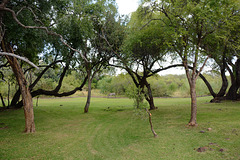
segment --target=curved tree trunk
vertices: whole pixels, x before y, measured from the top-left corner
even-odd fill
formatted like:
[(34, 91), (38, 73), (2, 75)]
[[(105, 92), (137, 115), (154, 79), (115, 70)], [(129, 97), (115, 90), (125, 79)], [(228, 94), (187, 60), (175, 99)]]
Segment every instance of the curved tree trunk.
[[(53, 66), (58, 63), (63, 62), (63, 60), (58, 60), (53, 62), (47, 66), (46, 67), (38, 76), (35, 80), (29, 87), (31, 91), (40, 80), (46, 71)], [(18, 103), (20, 98), (21, 93), (19, 88), (15, 93), (11, 101), (11, 102), (10, 106), (16, 108), (21, 108), (22, 106), (22, 102)], [(32, 96), (34, 97), (33, 94)]]
[(154, 104), (154, 100), (152, 95), (152, 91), (149, 83), (146, 81), (145, 84), (148, 90), (147, 96), (145, 93), (145, 97), (149, 104), (150, 108), (150, 110), (155, 110), (156, 108)]
[(32, 97), (26, 80), (21, 68), (16, 58), (14, 57), (10, 57), (6, 56), (10, 64), (18, 82), (21, 91), (23, 102), (24, 107), (25, 121), (25, 128), (24, 132), (28, 133), (32, 133), (35, 132), (34, 114), (33, 107)]
[(221, 70), (222, 85), (221, 89), (220, 90), (217, 94), (216, 97), (223, 97), (225, 94), (228, 86), (228, 82), (227, 78), (225, 74), (225, 69), (227, 68), (223, 67)]
[(222, 65), (224, 66), (220, 66), (221, 70), (221, 74), (222, 84), (221, 88), (217, 94), (215, 96), (210, 102), (218, 102), (225, 99), (225, 97), (224, 97), (226, 93), (228, 85), (228, 81), (225, 73), (226, 66), (225, 68), (226, 65)]
[(240, 85), (240, 59), (238, 59), (235, 64), (235, 75), (231, 75), (232, 80), (232, 84), (229, 90), (228, 91), (227, 96), (226, 94), (226, 99), (229, 100), (237, 100), (238, 98), (238, 92)]
[[(31, 92), (32, 97), (35, 97), (41, 95), (51, 96), (60, 97), (68, 96), (72, 95), (78, 91), (81, 91), (88, 78), (87, 75), (84, 79), (81, 85), (72, 90), (67, 92), (59, 93), (60, 87), (61, 89), (63, 79), (68, 68), (68, 66), (66, 66), (60, 77), (60, 81), (59, 79), (58, 84), (53, 90), (49, 90), (39, 89)], [(12, 101), (11, 106), (14, 106), (16, 108), (21, 108), (23, 105), (23, 101), (19, 101), (20, 95), (17, 93), (21, 91), (20, 90), (16, 92)], [(40, 77), (39, 75), (35, 81), (34, 81), (32, 85), (29, 86), (30, 90), (35, 86), (42, 76), (44, 74), (47, 70), (51, 66), (59, 62), (61, 62), (61, 60), (54, 62), (42, 71), (40, 75), (41, 75)]]
[(19, 101), (21, 94), (21, 92), (19, 88), (15, 93), (11, 101), (11, 102), (10, 106), (16, 108), (20, 108), (23, 106), (18, 106), (17, 104)]
[[(82, 91), (82, 89), (87, 80), (87, 77), (85, 77), (85, 78), (81, 85), (70, 91), (61, 93), (55, 92), (55, 90), (49, 91), (41, 89), (39, 89), (35, 91), (31, 92), (32, 97), (35, 97), (41, 95), (51, 96), (60, 97), (64, 97), (69, 96), (74, 94), (78, 91)], [(23, 106), (23, 101), (19, 101), (16, 105), (15, 107), (20, 108)]]
[[(32, 97), (29, 89), (28, 84), (25, 77), (21, 67), (20, 66), (16, 58), (7, 55), (4, 57), (6, 57), (13, 71), (17, 81), (18, 82), (22, 97), (24, 107), (25, 121), (25, 128), (24, 132), (28, 133), (32, 133), (35, 132), (34, 114), (33, 110), (33, 106)], [(13, 53), (13, 51), (10, 45), (6, 43), (5, 44), (3, 40), (2, 42), (2, 47), (3, 51), (10, 53)]]
[(84, 113), (88, 113), (89, 108), (90, 104), (91, 96), (91, 85), (92, 81), (91, 77), (91, 73), (92, 72), (88, 73), (88, 92), (87, 99), (84, 109)]

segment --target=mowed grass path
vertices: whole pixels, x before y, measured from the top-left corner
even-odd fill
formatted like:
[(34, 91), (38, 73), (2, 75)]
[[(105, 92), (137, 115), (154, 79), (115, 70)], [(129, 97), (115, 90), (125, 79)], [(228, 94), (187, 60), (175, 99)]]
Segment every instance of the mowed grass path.
[[(198, 98), (198, 127), (193, 128), (185, 127), (190, 117), (190, 98), (163, 98), (155, 99), (155, 104), (159, 109), (155, 111), (151, 111), (154, 128), (158, 135), (155, 139), (151, 132), (147, 115), (143, 112), (136, 111), (133, 107), (133, 103), (130, 99), (100, 98), (92, 98), (90, 109), (88, 114), (82, 113), (86, 98), (45, 99), (39, 99), (39, 107), (34, 107), (36, 128), (36, 133), (32, 134), (26, 134), (22, 133), (24, 126), (24, 117), (23, 110), (11, 110), (0, 112), (0, 127), (8, 126), (8, 129), (0, 129), (0, 159), (84, 159), (88, 160), (95, 159), (103, 159), (120, 160), (124, 159), (155, 160), (159, 159), (174, 160), (198, 160), (240, 159), (240, 102), (226, 102), (218, 104), (212, 104), (208, 103), (211, 97)], [(196, 149), (200, 147), (207, 147), (212, 149), (205, 152), (197, 152)], [(213, 131), (206, 131), (210, 127)], [(205, 133), (200, 133), (200, 131), (205, 131)]]

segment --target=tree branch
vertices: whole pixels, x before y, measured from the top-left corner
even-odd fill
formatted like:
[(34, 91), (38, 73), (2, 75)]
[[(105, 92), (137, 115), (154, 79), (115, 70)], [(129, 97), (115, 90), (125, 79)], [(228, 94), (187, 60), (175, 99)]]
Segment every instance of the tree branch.
[(69, 96), (75, 93), (77, 93), (75, 92), (79, 90), (81, 91), (86, 82), (88, 78), (87, 75), (84, 79), (84, 80), (80, 86), (78, 87), (77, 87), (71, 91), (67, 92), (59, 93), (54, 90), (50, 91), (45, 90), (41, 89), (39, 89), (35, 91), (34, 91), (31, 93), (33, 98), (34, 97), (35, 97), (39, 95), (44, 95), (51, 96), (60, 97)]
[(145, 109), (149, 116), (149, 121), (152, 133), (153, 133), (154, 137), (157, 137), (158, 136), (156, 132), (154, 131), (151, 118), (152, 115), (146, 107)]
[(204, 67), (205, 66), (208, 59), (209, 59), (210, 55), (208, 55), (208, 56), (205, 60), (202, 66), (197, 74), (195, 78), (197, 78), (202, 71)]
[(182, 64), (174, 64), (176, 65), (172, 65), (164, 68), (160, 68), (154, 71), (150, 74), (147, 76), (149, 77), (161, 71), (166, 70), (172, 68), (178, 67), (182, 67), (184, 65)]
[(65, 41), (62, 35), (59, 34), (55, 32), (51, 31), (49, 31), (47, 27), (39, 26), (27, 26), (21, 23), (18, 19), (16, 13), (12, 10), (8, 8), (4, 7), (1, 7), (1, 4), (0, 7), (0, 11), (6, 11), (11, 13), (13, 18), (17, 24), (24, 28), (29, 29), (39, 29), (43, 30), (49, 35), (53, 35), (59, 37), (60, 37), (61, 42), (70, 49), (80, 54), (80, 55), (84, 60), (88, 62), (87, 58), (78, 50), (73, 48), (68, 44)]
[(37, 69), (39, 69), (37, 66), (26, 58), (24, 57), (22, 57), (18, 55), (11, 53), (4, 52), (0, 52), (0, 55), (9, 56), (15, 57), (26, 62)]

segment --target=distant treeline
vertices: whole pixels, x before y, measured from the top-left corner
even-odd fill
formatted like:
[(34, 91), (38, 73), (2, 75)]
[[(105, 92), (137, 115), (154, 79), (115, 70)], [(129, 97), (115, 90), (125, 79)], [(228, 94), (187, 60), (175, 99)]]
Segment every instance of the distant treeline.
[[(151, 86), (154, 97), (189, 97), (189, 87), (188, 82), (185, 75), (167, 75), (161, 76), (157, 74), (148, 79)], [(116, 93), (117, 96), (127, 96), (129, 92), (131, 92), (135, 87), (131, 78), (128, 74), (121, 73), (121, 74), (113, 76), (107, 75), (96, 76), (92, 83), (92, 89), (98, 89), (102, 94), (106, 95), (110, 93)], [(5, 98), (9, 96), (12, 97), (18, 88), (14, 79), (14, 77), (9, 75), (5, 82), (1, 81), (0, 84), (0, 90), (3, 97)], [(58, 71), (51, 70), (53, 71), (45, 75), (38, 84), (35, 89), (44, 88), (51, 90), (56, 86), (58, 77)], [(64, 78), (61, 90), (61, 92), (65, 92), (70, 90), (78, 86), (81, 82), (82, 78), (77, 76), (79, 75), (75, 72), (70, 73)], [(211, 84), (214, 90), (218, 91), (221, 87), (221, 77), (217, 75), (203, 74), (205, 77)], [(197, 95), (200, 96), (210, 95), (209, 91), (204, 83), (199, 76), (196, 87), (197, 91)], [(84, 90), (87, 90), (87, 84), (84, 88)], [(30, 78), (34, 79), (34, 75)]]
[[(152, 93), (154, 97), (189, 97), (189, 87), (188, 82), (186, 78), (186, 75), (167, 75), (161, 76), (157, 74), (156, 75), (149, 78), (149, 82), (151, 86), (152, 90)], [(131, 78), (128, 74), (120, 74), (116, 76), (105, 76), (100, 79), (96, 84), (96, 89), (100, 89), (101, 93), (105, 94), (114, 92), (118, 95), (127, 95), (127, 93), (134, 89), (135, 86)], [(221, 87), (221, 77), (217, 75), (204, 74), (205, 78), (210, 82), (214, 90), (219, 90)], [(210, 95), (209, 91), (204, 82), (203, 82), (200, 77), (197, 81), (196, 91), (197, 89), (197, 95), (200, 96)]]

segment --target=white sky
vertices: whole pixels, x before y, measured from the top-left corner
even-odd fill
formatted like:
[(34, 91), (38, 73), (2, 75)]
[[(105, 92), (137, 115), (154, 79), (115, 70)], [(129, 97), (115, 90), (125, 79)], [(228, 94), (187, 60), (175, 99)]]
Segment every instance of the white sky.
[(127, 15), (131, 13), (132, 12), (136, 11), (138, 7), (138, 4), (139, 0), (116, 0), (116, 2), (118, 6), (118, 10), (120, 14), (125, 14)]

